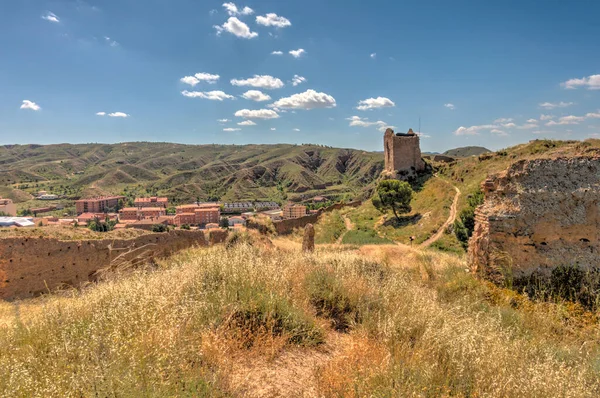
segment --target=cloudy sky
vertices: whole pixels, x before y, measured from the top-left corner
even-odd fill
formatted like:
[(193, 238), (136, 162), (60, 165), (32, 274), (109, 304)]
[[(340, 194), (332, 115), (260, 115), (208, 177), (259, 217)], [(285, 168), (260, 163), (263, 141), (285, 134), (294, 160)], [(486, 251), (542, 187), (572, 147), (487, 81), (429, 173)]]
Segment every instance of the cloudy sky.
[(393, 125), (396, 131), (418, 130), (420, 117), (423, 150), (438, 151), (465, 145), (481, 145), (496, 149), (537, 138), (583, 139), (600, 135), (600, 1), (460, 1), (258, 0), (230, 3), (208, 0), (2, 0), (0, 34), (0, 144), (26, 143), (164, 141), (199, 144), (212, 143), (313, 143), (381, 151), (383, 129)]

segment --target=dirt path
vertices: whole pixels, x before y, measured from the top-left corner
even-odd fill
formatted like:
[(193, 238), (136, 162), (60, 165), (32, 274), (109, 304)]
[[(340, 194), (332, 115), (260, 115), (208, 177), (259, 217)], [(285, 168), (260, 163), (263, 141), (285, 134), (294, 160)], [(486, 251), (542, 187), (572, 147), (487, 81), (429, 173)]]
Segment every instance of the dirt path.
[(336, 244), (337, 245), (341, 245), (344, 237), (348, 231), (354, 230), (355, 227), (351, 220), (345, 215), (342, 215), (342, 217), (344, 221), (346, 229), (346, 231), (337, 239)]
[(447, 227), (455, 221), (457, 213), (458, 202), (461, 192), (457, 186), (453, 186), (456, 192), (450, 211), (449, 217), (444, 224), (440, 227), (436, 233), (424, 242), (419, 245), (419, 247), (424, 248), (428, 247), (439, 239), (444, 233)]

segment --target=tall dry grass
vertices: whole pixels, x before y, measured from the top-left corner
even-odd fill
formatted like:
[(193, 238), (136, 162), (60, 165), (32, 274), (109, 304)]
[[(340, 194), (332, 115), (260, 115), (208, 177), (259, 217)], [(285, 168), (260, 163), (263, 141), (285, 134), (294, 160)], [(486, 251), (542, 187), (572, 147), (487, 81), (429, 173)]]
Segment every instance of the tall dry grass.
[(294, 396), (306, 390), (321, 396), (389, 396), (592, 397), (600, 394), (597, 322), (593, 315), (559, 304), (538, 304), (475, 279), (464, 271), (464, 262), (453, 256), (396, 247), (362, 248), (358, 251), (321, 248), (313, 254), (303, 254), (294, 245), (284, 249), (255, 247), (245, 243), (228, 248), (190, 249), (162, 262), (159, 270), (118, 276), (81, 292), (44, 298), (25, 304), (43, 309), (22, 320), (5, 312), (0, 335), (0, 396), (196, 396), (251, 395), (270, 380), (260, 380), (254, 387), (247, 378), (252, 369), (239, 373), (239, 363), (264, 358), (264, 365), (289, 351), (310, 356), (319, 353), (317, 365), (299, 367), (289, 374), (312, 373), (314, 385), (297, 385), (281, 395)]

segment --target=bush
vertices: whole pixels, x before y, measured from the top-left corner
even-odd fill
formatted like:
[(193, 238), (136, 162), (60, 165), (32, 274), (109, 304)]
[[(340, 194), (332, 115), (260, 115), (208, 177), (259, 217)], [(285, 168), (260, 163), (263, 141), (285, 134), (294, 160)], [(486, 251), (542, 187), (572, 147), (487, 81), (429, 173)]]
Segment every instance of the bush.
[(151, 228), (152, 232), (159, 233), (167, 232), (168, 230), (168, 226), (163, 224), (153, 224)]
[(300, 310), (294, 307), (287, 299), (272, 292), (268, 292), (260, 287), (254, 287), (239, 290), (237, 294), (239, 298), (236, 304), (236, 308), (227, 318), (227, 327), (234, 332), (236, 338), (240, 339), (244, 348), (250, 348), (261, 335), (268, 335), (276, 337), (286, 337), (287, 342), (298, 345), (311, 346), (321, 344), (324, 340), (322, 332), (309, 317)]
[(334, 273), (325, 269), (319, 269), (307, 275), (306, 280), (306, 284), (311, 304), (315, 309), (318, 316), (324, 317), (330, 319), (333, 328), (338, 331), (346, 332), (354, 324), (359, 323), (361, 319), (358, 298), (350, 296), (340, 280), (337, 279)]
[(179, 227), (183, 230), (190, 230), (190, 228), (191, 228), (189, 224), (184, 224)]
[(468, 207), (461, 211), (457, 220), (455, 220), (453, 227), (456, 238), (460, 241), (464, 249), (466, 250), (468, 246), (468, 242), (473, 233), (475, 225), (475, 209), (484, 202), (484, 195), (482, 191), (477, 191), (469, 196), (467, 201)]

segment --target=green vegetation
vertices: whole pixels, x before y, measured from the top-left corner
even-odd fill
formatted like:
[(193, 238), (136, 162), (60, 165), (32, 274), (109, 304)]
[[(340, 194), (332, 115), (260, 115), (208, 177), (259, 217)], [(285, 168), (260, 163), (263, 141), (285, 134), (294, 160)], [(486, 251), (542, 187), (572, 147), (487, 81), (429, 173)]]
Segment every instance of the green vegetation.
[(475, 224), (475, 210), (479, 205), (483, 204), (484, 199), (484, 195), (482, 191), (477, 191), (467, 197), (467, 207), (462, 210), (459, 214), (459, 216), (455, 221), (453, 227), (455, 235), (458, 240), (462, 245), (465, 250), (467, 249), (469, 240), (474, 232)]
[(483, 147), (475, 146), (468, 146), (466, 147), (462, 147), (449, 150), (443, 153), (443, 155), (460, 158), (474, 156), (479, 156), (479, 155), (491, 152), (489, 149)]
[(108, 217), (103, 221), (102, 221), (97, 217), (88, 224), (88, 228), (92, 231), (99, 232), (108, 232), (113, 230), (115, 225), (117, 224), (117, 221), (113, 221), (108, 218)]
[(167, 232), (169, 228), (168, 227), (167, 225), (163, 224), (153, 224), (151, 227), (151, 231), (156, 233), (160, 233)]
[(382, 212), (385, 212), (391, 209), (398, 222), (400, 219), (399, 214), (409, 213), (412, 210), (410, 204), (414, 194), (412, 189), (408, 182), (396, 180), (383, 180), (379, 182), (376, 190), (377, 194), (372, 198), (373, 205)]
[(346, 231), (346, 225), (340, 211), (336, 210), (331, 212), (322, 214), (319, 219), (319, 222), (315, 224), (315, 243), (320, 244), (331, 244), (336, 242)]

